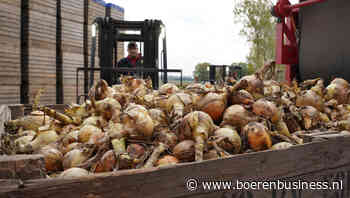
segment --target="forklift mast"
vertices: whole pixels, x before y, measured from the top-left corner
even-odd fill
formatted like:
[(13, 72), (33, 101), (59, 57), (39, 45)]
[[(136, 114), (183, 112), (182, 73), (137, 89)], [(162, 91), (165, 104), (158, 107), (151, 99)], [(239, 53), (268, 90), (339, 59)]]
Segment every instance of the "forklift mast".
[[(116, 20), (109, 17), (104, 18), (97, 18), (94, 24), (97, 25), (99, 47), (98, 54), (100, 61), (100, 66), (101, 70), (100, 74), (102, 79), (106, 80), (110, 84), (115, 84), (117, 81), (117, 72), (111, 72), (112, 69), (117, 67), (117, 62), (118, 52), (117, 47), (119, 42), (138, 42), (143, 43), (142, 65), (137, 67), (139, 75), (144, 78), (151, 77), (154, 88), (159, 88), (159, 76), (158, 72), (143, 72), (143, 69), (160, 69), (159, 67), (164, 70), (163, 81), (167, 82), (167, 68), (166, 38), (164, 37), (163, 41), (160, 41), (160, 37), (162, 30), (164, 27), (163, 23), (159, 20), (131, 21)], [(164, 47), (160, 53), (159, 49), (159, 42), (161, 42)], [(91, 63), (95, 62), (93, 61), (95, 53), (92, 51)], [(141, 34), (128, 33), (128, 31), (136, 32), (137, 30)], [(93, 44), (92, 50), (94, 50), (94, 42)], [(94, 67), (93, 63), (91, 67)]]

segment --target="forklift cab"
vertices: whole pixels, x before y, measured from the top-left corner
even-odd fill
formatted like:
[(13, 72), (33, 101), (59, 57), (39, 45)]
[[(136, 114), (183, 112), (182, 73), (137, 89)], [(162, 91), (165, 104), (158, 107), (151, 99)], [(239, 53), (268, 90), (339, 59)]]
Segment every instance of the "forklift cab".
[[(140, 78), (144, 78), (151, 77), (153, 83), (153, 87), (157, 89), (159, 86), (159, 78), (165, 83), (167, 83), (167, 74), (170, 70), (167, 69), (166, 33), (164, 24), (159, 20), (129, 21), (116, 20), (110, 17), (106, 17), (104, 18), (96, 18), (92, 28), (91, 68), (95, 67), (96, 44), (97, 40), (99, 44), (97, 55), (100, 61), (100, 78), (106, 80), (109, 85), (118, 83), (118, 78), (120, 73), (132, 73)], [(137, 42), (142, 58), (141, 65), (139, 65), (135, 68), (117, 68), (118, 56), (118, 44), (121, 42)], [(94, 78), (93, 69), (90, 73), (90, 88), (93, 84)], [(158, 74), (162, 72), (162, 76)]]

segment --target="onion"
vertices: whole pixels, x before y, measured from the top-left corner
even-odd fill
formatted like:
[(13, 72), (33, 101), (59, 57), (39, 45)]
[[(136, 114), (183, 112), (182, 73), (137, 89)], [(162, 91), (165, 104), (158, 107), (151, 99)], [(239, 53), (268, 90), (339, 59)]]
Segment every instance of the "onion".
[(204, 160), (219, 159), (220, 157), (217, 152), (217, 150), (213, 149), (209, 151), (203, 154), (205, 155), (203, 156)]
[(275, 144), (269, 149), (274, 150), (281, 150), (291, 148), (289, 147), (293, 146), (291, 143), (287, 142), (282, 142)]
[(228, 108), (225, 111), (222, 124), (221, 125), (229, 124), (230, 125), (238, 127), (243, 127), (247, 124), (252, 121), (255, 121), (257, 118), (250, 112), (246, 110), (243, 106), (239, 105), (233, 105)]
[(258, 115), (271, 120), (273, 123), (278, 122), (281, 118), (281, 113), (277, 107), (274, 103), (269, 101), (265, 99), (260, 99), (254, 103), (253, 106), (253, 112)]
[[(48, 128), (43, 128), (38, 130), (41, 130), (39, 131), (37, 136), (30, 144), (30, 150), (35, 151), (37, 151), (41, 148), (49, 144), (56, 142), (59, 138), (59, 137), (55, 131), (51, 130)], [(28, 152), (27, 150), (26, 154)]]
[(169, 122), (167, 117), (165, 113), (162, 110), (158, 109), (151, 109), (147, 112), (149, 112), (149, 114), (153, 121), (154, 125), (155, 128), (164, 127), (165, 127), (169, 126)]
[(281, 88), (279, 83), (273, 80), (266, 80), (268, 81), (264, 81), (264, 96), (268, 96), (277, 97), (279, 96), (281, 92)]
[(233, 92), (232, 96), (231, 97), (231, 102), (233, 105), (236, 104), (250, 105), (250, 104), (254, 103), (254, 98), (250, 93), (245, 90), (238, 90), (240, 91)]
[(63, 166), (64, 170), (66, 170), (70, 168), (77, 167), (88, 160), (89, 159), (89, 155), (85, 152), (79, 149), (74, 149), (65, 154), (63, 158)]
[(39, 152), (39, 154), (41, 154), (44, 156), (45, 164), (46, 171), (52, 171), (50, 172), (58, 171), (62, 170), (63, 167), (62, 166), (63, 154), (58, 150), (57, 149), (50, 146), (46, 146), (42, 148), (41, 148)]
[(60, 174), (59, 178), (66, 179), (73, 179), (82, 177), (87, 176), (89, 175), (87, 174), (89, 174), (87, 170), (80, 168), (71, 168), (66, 170)]
[(157, 143), (163, 143), (169, 146), (170, 149), (174, 148), (178, 142), (178, 138), (174, 133), (170, 132), (167, 130), (163, 130), (155, 134), (154, 142), (155, 141)]
[(254, 96), (255, 99), (258, 99), (262, 97), (264, 93), (264, 86), (263, 81), (258, 77), (259, 76), (255, 74), (253, 75), (245, 76), (239, 80), (238, 84), (243, 81), (245, 81), (247, 82), (247, 86), (245, 89)]
[(113, 98), (104, 98), (106, 99), (96, 102), (96, 110), (95, 110), (98, 115), (101, 115), (104, 120), (108, 121), (113, 118), (114, 119), (120, 118), (119, 117), (121, 113), (121, 105), (118, 101)]
[(195, 160), (195, 142), (191, 140), (185, 140), (181, 142), (174, 147), (173, 152), (174, 156), (178, 159), (183, 162), (190, 162)]
[(63, 146), (66, 146), (70, 144), (78, 141), (79, 130), (75, 130), (77, 131), (73, 131), (64, 136), (61, 142), (62, 142)]
[(169, 83), (162, 85), (159, 89), (159, 93), (164, 95), (168, 95), (177, 93), (179, 90), (179, 88), (175, 85), (171, 83)]
[(176, 157), (170, 155), (166, 155), (164, 156), (160, 159), (158, 160), (156, 164), (157, 164), (158, 167), (165, 166), (174, 165), (180, 162), (179, 161)]
[(221, 121), (222, 117), (226, 107), (227, 102), (226, 101), (226, 95), (222, 94), (212, 93), (211, 92), (207, 94), (199, 100), (197, 106), (198, 106), (198, 110), (202, 111), (210, 115), (213, 120), (213, 121), (217, 123)]
[(97, 128), (96, 126), (90, 125), (86, 125), (82, 127), (79, 132), (78, 137), (78, 141), (82, 143), (87, 143), (90, 139), (91, 136), (95, 134), (100, 134), (102, 133), (101, 129)]
[(183, 116), (192, 111), (193, 105), (192, 97), (188, 94), (182, 93), (178, 93), (170, 96), (167, 102), (167, 111), (170, 116), (170, 117), (174, 118), (175, 121), (179, 119), (183, 118)]
[(209, 115), (203, 112), (199, 111), (195, 111), (186, 115), (183, 119), (181, 123), (180, 127), (178, 131), (178, 136), (180, 140), (190, 139), (195, 141), (196, 143), (195, 142), (196, 161), (202, 161), (203, 159), (203, 150), (205, 145), (205, 141), (209, 138), (208, 137), (212, 136), (214, 132), (218, 127), (214, 125), (213, 121)]
[(271, 138), (268, 132), (268, 131), (267, 127), (260, 123), (256, 122), (250, 122), (249, 124), (244, 127), (243, 132), (244, 136), (247, 138), (250, 148), (254, 150), (255, 151), (259, 151), (271, 148), (272, 144)]
[(307, 90), (307, 91), (300, 92), (302, 93), (297, 97), (296, 104), (299, 107), (311, 106), (315, 107), (318, 111), (323, 111), (324, 107), (324, 105), (323, 98), (315, 92), (311, 90)]
[(231, 128), (221, 128), (215, 131), (215, 138), (220, 140), (217, 143), (218, 146), (224, 149), (224, 150), (233, 154), (236, 154), (240, 152), (241, 148), (241, 139), (237, 132)]
[(338, 104), (344, 104), (348, 102), (349, 96), (349, 91), (350, 87), (349, 83), (345, 80), (340, 78), (335, 78), (331, 83), (326, 89), (326, 92), (325, 99), (328, 100), (334, 99), (337, 100)]
[(300, 111), (302, 115), (304, 123), (304, 128), (307, 129), (307, 130), (317, 126), (318, 125), (320, 120), (320, 115), (318, 110), (311, 106), (305, 106), (307, 107), (303, 107)]
[(95, 168), (95, 173), (108, 172), (113, 171), (114, 168), (116, 164), (117, 160), (113, 150), (108, 150), (110, 151), (107, 151), (96, 165)]
[(130, 104), (126, 110), (125, 110), (123, 115), (121, 119), (122, 124), (124, 125), (124, 129), (128, 131), (130, 136), (134, 138), (141, 139), (149, 139), (153, 136), (154, 125), (153, 121), (148, 112), (143, 106), (134, 104)]
[(131, 158), (136, 159), (138, 159), (142, 157), (145, 153), (145, 149), (142, 145), (138, 144), (129, 144), (127, 148), (127, 152)]
[(17, 152), (24, 153), (27, 151), (28, 151), (27, 148), (29, 146), (31, 142), (34, 138), (34, 136), (29, 135), (27, 136), (23, 136), (18, 138), (13, 142), (15, 143)]
[(76, 142), (72, 143), (66, 146), (63, 146), (60, 150), (63, 155), (64, 155), (70, 151), (76, 149), (80, 148), (82, 147), (82, 143), (81, 143)]

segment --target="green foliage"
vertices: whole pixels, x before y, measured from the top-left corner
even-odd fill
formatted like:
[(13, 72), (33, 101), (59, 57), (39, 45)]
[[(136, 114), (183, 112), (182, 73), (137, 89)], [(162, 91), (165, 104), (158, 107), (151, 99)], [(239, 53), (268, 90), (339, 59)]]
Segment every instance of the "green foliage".
[(235, 9), (234, 7), (235, 22), (243, 24), (243, 27), (241, 31), (241, 35), (245, 36), (250, 44), (250, 52), (247, 57), (248, 67), (248, 73), (251, 73), (259, 67), (268, 61), (274, 59), (275, 53), (275, 24), (274, 19), (270, 12), (271, 8), (273, 5), (270, 0), (235, 0)]
[(208, 81), (209, 79), (209, 73), (208, 68), (209, 70), (210, 63), (206, 63), (206, 62), (204, 63), (200, 63), (196, 65), (195, 70), (193, 73), (194, 77), (197, 77), (199, 81)]

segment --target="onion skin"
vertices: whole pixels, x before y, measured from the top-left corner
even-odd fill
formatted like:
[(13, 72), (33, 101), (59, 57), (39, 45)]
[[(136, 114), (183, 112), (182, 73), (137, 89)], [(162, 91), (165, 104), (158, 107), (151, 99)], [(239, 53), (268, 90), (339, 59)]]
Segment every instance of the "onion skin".
[(176, 157), (170, 155), (166, 155), (164, 156), (160, 159), (157, 161), (156, 165), (159, 167), (165, 166), (174, 165), (180, 162), (179, 161)]
[(241, 139), (237, 132), (237, 131), (234, 130), (230, 128), (221, 128), (215, 131), (215, 137), (218, 138), (223, 138), (223, 140), (219, 141), (217, 144), (226, 151), (233, 154), (236, 154), (240, 152), (242, 143), (241, 144)]
[(64, 155), (63, 160), (63, 166), (64, 170), (66, 170), (71, 168), (76, 167), (88, 160), (88, 155), (87, 155), (82, 151), (78, 149), (73, 149), (75, 150), (70, 151)]
[(84, 127), (80, 129), (78, 136), (78, 141), (82, 143), (87, 143), (90, 139), (91, 136), (95, 134), (100, 134), (102, 133), (101, 129), (97, 128), (96, 126), (90, 125), (85, 125)]
[(335, 78), (326, 89), (326, 92), (325, 99), (328, 100), (334, 99), (337, 100), (338, 104), (344, 104), (348, 102), (349, 98), (349, 91), (350, 87), (349, 83), (345, 80), (340, 78)]
[(181, 142), (174, 147), (173, 152), (174, 156), (178, 159), (183, 162), (191, 162), (195, 160), (195, 142), (191, 140), (185, 140)]
[(178, 136), (180, 140), (190, 139), (195, 141), (197, 143), (195, 144), (196, 150), (195, 148), (196, 155), (195, 160), (198, 161), (202, 161), (203, 159), (203, 152), (206, 140), (211, 136), (212, 136), (214, 132), (218, 127), (214, 125), (213, 121), (209, 115), (203, 112), (199, 111), (195, 111), (186, 115), (183, 119), (180, 125), (178, 132)]
[(233, 105), (235, 104), (250, 105), (254, 103), (254, 98), (248, 91), (244, 90), (240, 90), (238, 91), (233, 93), (231, 97), (231, 104)]
[(256, 117), (253, 116), (253, 114), (246, 110), (243, 106), (239, 105), (233, 105), (226, 109), (226, 110), (224, 114), (223, 121), (221, 125), (225, 125), (226, 124), (238, 127), (240, 128), (243, 127), (250, 122), (256, 120)]
[(260, 123), (256, 122), (251, 122), (246, 126), (244, 127), (243, 132), (244, 130), (244, 135), (247, 137), (248, 143), (251, 149), (252, 149), (255, 151), (260, 151), (265, 150), (271, 148), (272, 144), (271, 138), (268, 132), (268, 131), (267, 127)]
[(63, 170), (62, 163), (63, 158), (63, 154), (58, 150), (57, 149), (50, 146), (44, 146), (39, 152), (39, 154), (41, 154), (44, 156), (45, 164), (46, 171), (54, 172)]
[(306, 90), (308, 91), (304, 91), (297, 97), (296, 104), (299, 107), (312, 106), (316, 108), (317, 110), (322, 112), (324, 108), (324, 102), (322, 97), (315, 92), (311, 90)]
[(101, 159), (97, 164), (95, 168), (95, 173), (108, 172), (109, 172), (113, 171), (117, 161), (116, 157), (113, 150), (110, 150), (106, 152)]
[[(34, 151), (38, 151), (41, 148), (52, 143), (56, 142), (59, 138), (59, 137), (55, 131), (49, 129), (49, 130), (40, 131), (37, 136), (30, 144), (30, 150)], [(27, 150), (26, 154), (28, 152)]]
[(269, 149), (274, 150), (281, 150), (291, 148), (289, 147), (294, 146), (290, 143), (286, 142), (282, 142), (275, 144)]
[(204, 97), (200, 99), (197, 105), (199, 110), (204, 112), (211, 116), (211, 117), (215, 123), (217, 123), (221, 121), (223, 114), (226, 108), (226, 103), (225, 95), (221, 95), (216, 93), (209, 93), (204, 96)]
[(59, 175), (59, 178), (64, 179), (72, 179), (84, 177), (89, 175), (87, 174), (89, 174), (87, 170), (80, 168), (71, 168), (69, 169), (68, 169), (63, 172)]
[(143, 106), (134, 104), (130, 104), (126, 110), (124, 111), (124, 115), (122, 116), (121, 121), (127, 131), (129, 131), (129, 135), (134, 138), (141, 139), (149, 139), (152, 137), (154, 129), (154, 125), (153, 121), (148, 112)]
[(179, 92), (179, 88), (174, 84), (170, 83), (169, 83), (162, 85), (159, 89), (159, 93), (165, 95), (169, 95), (174, 94), (178, 92)]
[(305, 106), (307, 107), (303, 107), (300, 111), (303, 117), (304, 124), (304, 128), (308, 130), (315, 127), (319, 124), (320, 120), (320, 114), (318, 110), (317, 112), (317, 109), (311, 106)]
[(274, 123), (280, 120), (281, 118), (281, 114), (279, 110), (275, 104), (265, 99), (260, 99), (254, 103), (253, 106), (253, 112), (258, 115), (263, 117), (269, 119)]

